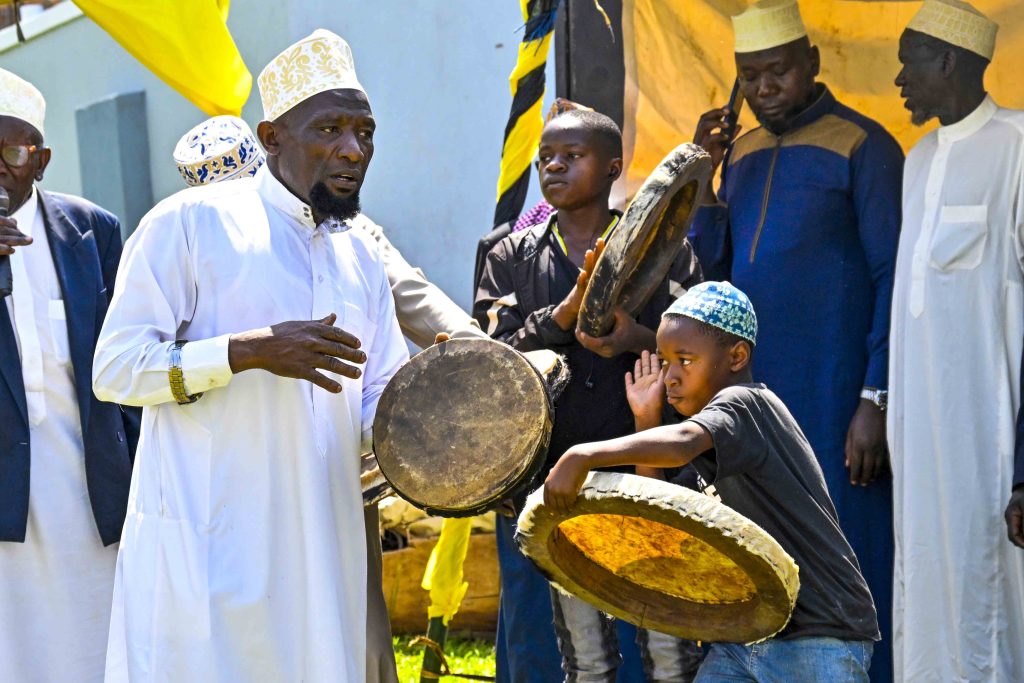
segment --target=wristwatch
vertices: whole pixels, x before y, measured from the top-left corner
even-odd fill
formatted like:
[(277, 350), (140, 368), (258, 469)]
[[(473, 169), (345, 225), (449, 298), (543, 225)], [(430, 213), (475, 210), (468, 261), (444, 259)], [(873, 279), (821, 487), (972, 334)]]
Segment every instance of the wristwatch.
[(878, 407), (883, 412), (887, 410), (888, 392), (889, 391), (870, 387), (865, 387), (860, 394), (860, 398), (868, 400)]
[(181, 365), (181, 350), (187, 342), (187, 340), (177, 340), (171, 348), (168, 374), (170, 387), (173, 397), (178, 404), (183, 405), (194, 403), (202, 396), (202, 392), (190, 395), (186, 393), (183, 373)]

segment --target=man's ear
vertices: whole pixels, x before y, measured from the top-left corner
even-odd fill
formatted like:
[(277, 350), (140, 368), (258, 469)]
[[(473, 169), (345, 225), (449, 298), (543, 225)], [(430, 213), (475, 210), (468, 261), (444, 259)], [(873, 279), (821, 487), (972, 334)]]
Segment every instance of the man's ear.
[(957, 56), (954, 50), (946, 49), (940, 57), (941, 61), (940, 67), (942, 75), (947, 78), (955, 71), (957, 63)]
[(257, 127), (257, 135), (268, 156), (276, 156), (279, 152), (280, 145), (277, 136), (277, 131), (273, 122), (264, 120), (259, 123)]
[(744, 340), (736, 343), (730, 348), (730, 372), (737, 373), (749, 366), (752, 354), (752, 347), (748, 341)]
[(817, 78), (820, 74), (820, 53), (819, 48), (815, 45), (811, 45), (809, 55), (812, 77)]
[(615, 158), (610, 161), (609, 168), (608, 177), (613, 181), (617, 180), (621, 175), (623, 167), (623, 162), (622, 158)]
[(51, 148), (45, 147), (40, 150), (38, 158), (38, 165), (34, 176), (36, 181), (42, 181), (44, 176), (45, 171), (51, 159), (52, 153)]

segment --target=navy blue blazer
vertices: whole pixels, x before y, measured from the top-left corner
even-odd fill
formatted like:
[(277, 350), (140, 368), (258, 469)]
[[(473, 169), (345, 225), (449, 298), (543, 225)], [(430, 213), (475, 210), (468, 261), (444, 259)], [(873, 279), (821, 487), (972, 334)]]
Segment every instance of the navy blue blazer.
[[(48, 240), (64, 300), (71, 357), (83, 435), (88, 492), (98, 532), (104, 546), (118, 541), (125, 517), (134, 450), (137, 441), (140, 411), (98, 401), (92, 391), (92, 366), (95, 346), (113, 289), (122, 246), (119, 222), (115, 216), (82, 198), (39, 190), (38, 194)], [(6, 305), (0, 305), (0, 541), (24, 542), (29, 506), (31, 444), (25, 392), (16, 340)]]

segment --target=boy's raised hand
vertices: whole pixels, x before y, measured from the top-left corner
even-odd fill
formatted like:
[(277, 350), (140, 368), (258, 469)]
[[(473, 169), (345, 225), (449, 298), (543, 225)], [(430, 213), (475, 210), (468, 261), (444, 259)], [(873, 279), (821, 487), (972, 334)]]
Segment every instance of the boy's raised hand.
[(595, 244), (595, 248), (586, 252), (583, 265), (578, 276), (577, 283), (564, 300), (555, 307), (552, 315), (557, 325), (564, 331), (570, 331), (575, 327), (585, 291), (596, 264), (605, 247), (605, 242), (603, 238), (599, 238)]
[(661, 371), (660, 360), (656, 353), (651, 353), (645, 350), (635, 364), (634, 372), (625, 374), (626, 396), (638, 424), (660, 424), (662, 410), (665, 399), (665, 386)]

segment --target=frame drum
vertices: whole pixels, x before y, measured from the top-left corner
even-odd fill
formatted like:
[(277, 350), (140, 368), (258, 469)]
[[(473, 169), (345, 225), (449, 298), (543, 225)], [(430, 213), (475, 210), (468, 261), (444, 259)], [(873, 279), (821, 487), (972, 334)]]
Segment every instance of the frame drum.
[(455, 517), (476, 515), (494, 508), (533, 482), (545, 459), (551, 431), (553, 410), (545, 378), (528, 358), (505, 344), (484, 339), (456, 339), (432, 346), (414, 357), (394, 375), (380, 398), (374, 423), (374, 446), (379, 469), (398, 495), (433, 515)]
[(690, 640), (749, 643), (767, 639), (786, 627), (795, 605), (800, 583), (796, 563), (776, 541), (750, 520), (709, 496), (658, 480), (627, 474), (591, 472), (574, 506), (564, 515), (543, 506), (543, 488), (531, 494), (519, 519), (516, 540), (522, 550), (552, 583), (607, 613), (639, 626)]
[(611, 235), (589, 281), (578, 317), (578, 329), (594, 338), (604, 336), (612, 330), (615, 309), (621, 307), (632, 316), (637, 316), (668, 273), (684, 242), (697, 207), (710, 180), (712, 168), (710, 156), (699, 146), (687, 143), (674, 149), (645, 181), (627, 208), (619, 226)]

